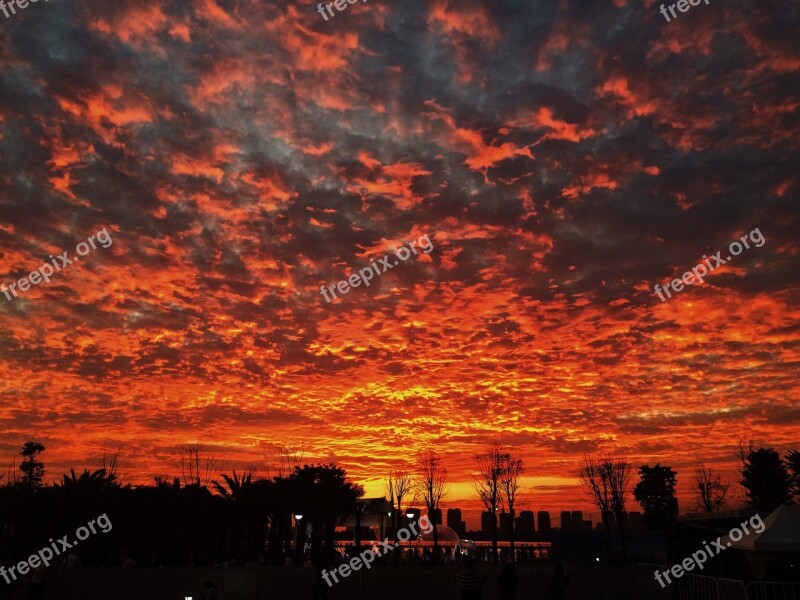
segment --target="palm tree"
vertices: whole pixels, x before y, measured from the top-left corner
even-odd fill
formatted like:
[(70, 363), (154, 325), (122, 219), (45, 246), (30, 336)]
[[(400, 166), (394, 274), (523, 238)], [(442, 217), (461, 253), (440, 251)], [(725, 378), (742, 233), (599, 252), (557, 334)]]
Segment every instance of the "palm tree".
[(224, 500), (230, 504), (232, 509), (228, 514), (233, 532), (234, 547), (240, 560), (247, 561), (262, 550), (265, 539), (267, 514), (263, 506), (259, 505), (258, 491), (264, 486), (253, 481), (253, 471), (252, 467), (243, 472), (241, 478), (234, 469), (232, 477), (226, 474), (221, 475), (225, 485), (215, 480), (212, 483), (212, 489), (218, 493)]
[(234, 468), (232, 477), (222, 473), (221, 477), (227, 485), (227, 489), (215, 480), (212, 483), (212, 489), (225, 499), (233, 501), (241, 501), (251, 492), (253, 471), (252, 468), (245, 471), (240, 479)]
[(109, 473), (106, 468), (101, 468), (91, 472), (86, 468), (78, 477), (74, 469), (70, 469), (70, 474), (63, 474), (61, 483), (56, 483), (54, 487), (67, 491), (83, 491), (92, 492), (111, 489), (117, 489), (122, 486), (117, 480), (117, 473)]
[(296, 503), (292, 510), (296, 513), (301, 513), (307, 516), (312, 531), (311, 548), (312, 557), (330, 563), (334, 555), (334, 535), (337, 517), (354, 511), (358, 500), (364, 493), (363, 487), (348, 480), (345, 470), (333, 464), (297, 467), (288, 479), (293, 489), (291, 491)]

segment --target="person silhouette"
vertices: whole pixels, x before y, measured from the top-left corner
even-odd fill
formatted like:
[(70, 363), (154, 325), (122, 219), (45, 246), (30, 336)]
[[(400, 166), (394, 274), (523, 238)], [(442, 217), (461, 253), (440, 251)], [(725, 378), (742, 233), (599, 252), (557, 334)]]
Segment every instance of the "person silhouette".
[(484, 573), (479, 570), (471, 556), (465, 555), (458, 566), (455, 574), (456, 584), (459, 591), (461, 600), (481, 600), (482, 596), (482, 587), (486, 577)]

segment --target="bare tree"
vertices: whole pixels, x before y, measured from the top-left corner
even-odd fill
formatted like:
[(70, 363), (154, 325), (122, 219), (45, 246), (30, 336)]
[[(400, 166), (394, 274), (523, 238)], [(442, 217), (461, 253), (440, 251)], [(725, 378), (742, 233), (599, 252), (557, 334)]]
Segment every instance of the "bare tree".
[(482, 453), (475, 455), (476, 472), (473, 476), (473, 485), (484, 506), (491, 516), (492, 530), (492, 560), (497, 564), (498, 556), (498, 540), (497, 511), (502, 505), (501, 480), (506, 455), (503, 454), (500, 444), (494, 442)]
[(439, 504), (442, 498), (446, 493), (446, 483), (447, 471), (443, 466), (441, 458), (437, 454), (435, 449), (431, 447), (419, 453), (417, 462), (418, 470), (418, 486), (427, 509), (433, 528), (434, 554), (439, 557), (438, 532), (433, 513), (439, 508)]
[(603, 467), (603, 463), (599, 458), (585, 455), (579, 471), (579, 477), (584, 493), (600, 511), (607, 536), (608, 554), (609, 561), (611, 560), (612, 546), (610, 521), (611, 511), (611, 495), (610, 486), (607, 475), (609, 470)]
[(102, 468), (105, 472), (107, 481), (111, 482), (115, 482), (121, 486), (124, 477), (119, 474), (119, 457), (121, 452), (118, 450), (108, 455), (104, 451), (103, 458), (103, 466)]
[(694, 495), (697, 502), (697, 507), (708, 513), (713, 513), (719, 510), (726, 502), (727, 493), (730, 485), (722, 483), (720, 475), (715, 473), (710, 469), (702, 465), (695, 470), (694, 489)]
[(632, 475), (632, 469), (626, 458), (622, 457), (604, 459), (601, 466), (606, 472), (610, 494), (610, 506), (615, 515), (619, 529), (623, 564), (625, 561), (625, 546), (624, 523), (626, 496), (629, 489)]
[(178, 466), (181, 472), (183, 481), (185, 486), (208, 487), (219, 475), (224, 465), (224, 461), (218, 458), (205, 455), (205, 448), (198, 443), (193, 444), (188, 444), (180, 447), (181, 456)]
[(515, 507), (517, 503), (520, 487), (519, 479), (525, 471), (524, 463), (521, 459), (513, 457), (510, 453), (504, 453), (501, 465), (500, 487), (509, 516), (508, 523), (510, 539), (510, 550), (511, 560), (514, 561), (515, 553)]
[(278, 445), (272, 445), (266, 453), (265, 459), (267, 475), (271, 477), (287, 478), (293, 472), (295, 468), (301, 466), (305, 457), (305, 449)]
[(19, 473), (16, 462), (16, 458), (12, 459), (12, 463), (8, 466), (5, 485), (7, 487), (14, 487), (19, 485), (20, 479)]
[[(401, 525), (404, 509), (412, 505), (416, 501), (416, 497), (413, 478), (407, 471), (394, 471), (389, 476), (387, 482), (387, 486), (390, 498), (390, 503), (392, 507), (392, 518), (391, 520), (395, 538), (395, 542), (399, 542), (397, 535)], [(406, 500), (413, 494), (410, 501)]]

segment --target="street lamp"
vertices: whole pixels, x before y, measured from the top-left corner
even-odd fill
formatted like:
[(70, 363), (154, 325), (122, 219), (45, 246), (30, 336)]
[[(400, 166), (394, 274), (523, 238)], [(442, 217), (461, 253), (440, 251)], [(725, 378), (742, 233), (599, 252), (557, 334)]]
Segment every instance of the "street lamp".
[(296, 533), (295, 546), (295, 556), (296, 564), (301, 566), (303, 565), (301, 554), (303, 550), (300, 544), (301, 522), (304, 516), (301, 514), (294, 514), (295, 522)]
[(409, 510), (406, 514), (406, 516), (409, 520), (413, 519), (415, 515), (414, 512), (413, 512)]

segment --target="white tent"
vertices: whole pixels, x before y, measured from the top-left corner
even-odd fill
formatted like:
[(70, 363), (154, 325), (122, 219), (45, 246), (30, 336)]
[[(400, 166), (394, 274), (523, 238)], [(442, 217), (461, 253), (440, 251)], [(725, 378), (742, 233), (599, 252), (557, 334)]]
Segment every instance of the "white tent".
[(762, 576), (770, 560), (783, 557), (789, 552), (800, 552), (800, 506), (782, 505), (767, 517), (763, 519), (764, 527), (760, 533), (755, 531), (749, 520), (747, 524), (749, 532), (735, 542), (728, 534), (721, 538), (721, 544), (726, 547), (745, 551), (750, 565), (757, 578)]

